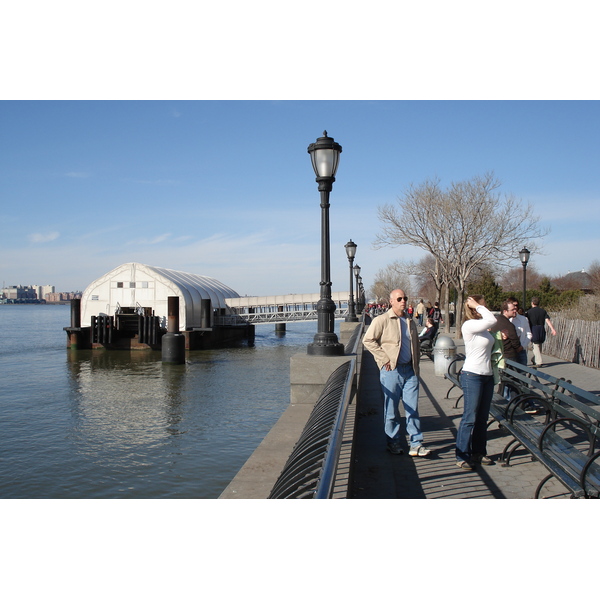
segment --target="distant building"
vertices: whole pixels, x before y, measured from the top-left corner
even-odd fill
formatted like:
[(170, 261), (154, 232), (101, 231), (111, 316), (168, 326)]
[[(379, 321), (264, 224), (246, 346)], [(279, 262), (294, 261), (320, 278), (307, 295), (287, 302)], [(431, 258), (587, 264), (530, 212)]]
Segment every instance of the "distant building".
[(55, 287), (50, 285), (44, 285), (40, 286), (32, 286), (36, 291), (38, 300), (46, 300), (46, 295), (50, 293), (54, 293), (55, 291)]
[(35, 289), (29, 286), (11, 286), (2, 288), (2, 293), (3, 297), (9, 300), (33, 300), (37, 299), (37, 293)]
[(18, 286), (10, 286), (2, 288), (0, 292), (0, 297), (8, 303), (33, 303), (56, 302), (66, 302), (74, 299), (81, 298), (82, 292), (55, 292), (55, 286), (49, 285), (36, 285), (24, 286), (20, 285)]
[(587, 294), (593, 293), (592, 277), (583, 269), (581, 271), (571, 272), (552, 281), (559, 290), (580, 290)]
[(53, 292), (45, 294), (45, 301), (52, 303), (63, 302), (67, 302), (74, 299), (81, 298), (82, 294), (81, 292)]

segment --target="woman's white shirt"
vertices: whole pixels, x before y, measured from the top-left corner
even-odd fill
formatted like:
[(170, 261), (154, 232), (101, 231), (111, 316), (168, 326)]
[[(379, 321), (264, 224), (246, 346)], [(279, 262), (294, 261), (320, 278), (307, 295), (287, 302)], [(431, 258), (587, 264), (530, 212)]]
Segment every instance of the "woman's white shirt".
[(465, 351), (466, 357), (463, 366), (463, 371), (474, 373), (481, 375), (492, 375), (493, 371), (491, 363), (491, 354), (494, 343), (494, 338), (488, 331), (496, 322), (496, 318), (486, 307), (479, 305), (476, 310), (481, 315), (482, 319), (471, 319), (464, 322), (461, 329), (465, 345)]

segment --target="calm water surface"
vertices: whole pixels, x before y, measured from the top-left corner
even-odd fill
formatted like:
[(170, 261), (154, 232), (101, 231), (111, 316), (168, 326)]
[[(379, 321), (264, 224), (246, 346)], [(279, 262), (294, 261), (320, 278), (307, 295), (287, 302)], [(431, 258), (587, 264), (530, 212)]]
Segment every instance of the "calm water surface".
[(288, 406), (289, 402), (289, 365), (292, 354), (305, 351), (316, 330), (316, 322), (288, 324), (285, 335), (276, 334), (274, 325), (257, 325), (255, 347), (189, 352), (185, 365), (162, 365), (160, 352), (74, 351), (66, 349), (66, 334), (62, 329), (70, 324), (70, 306), (2, 305), (0, 309), (0, 498), (217, 498)]

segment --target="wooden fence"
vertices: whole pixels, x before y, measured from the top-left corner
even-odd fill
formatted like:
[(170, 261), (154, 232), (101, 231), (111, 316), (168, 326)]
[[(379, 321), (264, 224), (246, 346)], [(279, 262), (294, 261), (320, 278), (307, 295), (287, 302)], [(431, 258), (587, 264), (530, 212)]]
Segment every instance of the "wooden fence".
[(568, 319), (557, 314), (552, 314), (550, 318), (557, 332), (557, 336), (552, 336), (546, 327), (547, 336), (543, 346), (543, 353), (568, 361), (589, 367), (600, 368), (600, 321), (588, 321)]

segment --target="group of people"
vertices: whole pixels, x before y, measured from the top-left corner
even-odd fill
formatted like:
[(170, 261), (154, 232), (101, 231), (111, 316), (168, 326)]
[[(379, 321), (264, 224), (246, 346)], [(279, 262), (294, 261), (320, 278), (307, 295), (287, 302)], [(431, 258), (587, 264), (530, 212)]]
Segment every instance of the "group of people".
[(433, 307), (429, 301), (425, 306), (423, 299), (420, 299), (416, 307), (413, 307), (412, 303), (407, 306), (406, 313), (409, 319), (415, 318), (421, 327), (430, 318), (438, 328), (439, 324), (444, 322), (442, 317), (442, 313), (438, 302), (435, 302)]
[[(482, 295), (472, 295), (467, 298), (464, 308), (464, 321), (461, 330), (465, 345), (465, 359), (460, 377), (464, 401), (464, 411), (457, 434), (455, 454), (458, 468), (471, 471), (477, 464), (491, 465), (495, 462), (486, 453), (488, 417), (501, 359), (508, 358), (527, 366), (527, 348), (532, 342), (535, 366), (542, 367), (541, 347), (545, 339), (545, 326), (549, 326), (553, 336), (556, 332), (546, 311), (539, 307), (539, 298), (533, 298), (531, 308), (524, 314), (515, 298), (510, 298), (502, 304), (501, 315), (495, 316), (486, 306)], [(406, 419), (406, 431), (409, 441), (409, 455), (423, 457), (430, 456), (430, 449), (423, 445), (423, 437), (418, 409), (419, 383), (420, 338), (415, 320), (409, 317), (407, 307), (408, 298), (400, 288), (390, 294), (390, 309), (373, 319), (365, 334), (363, 341), (364, 347), (372, 353), (380, 370), (380, 381), (384, 399), (384, 429), (387, 439), (387, 449), (393, 454), (403, 454), (401, 424), (399, 407), (401, 401)], [(436, 331), (438, 325), (432, 317), (428, 317), (426, 331)]]

